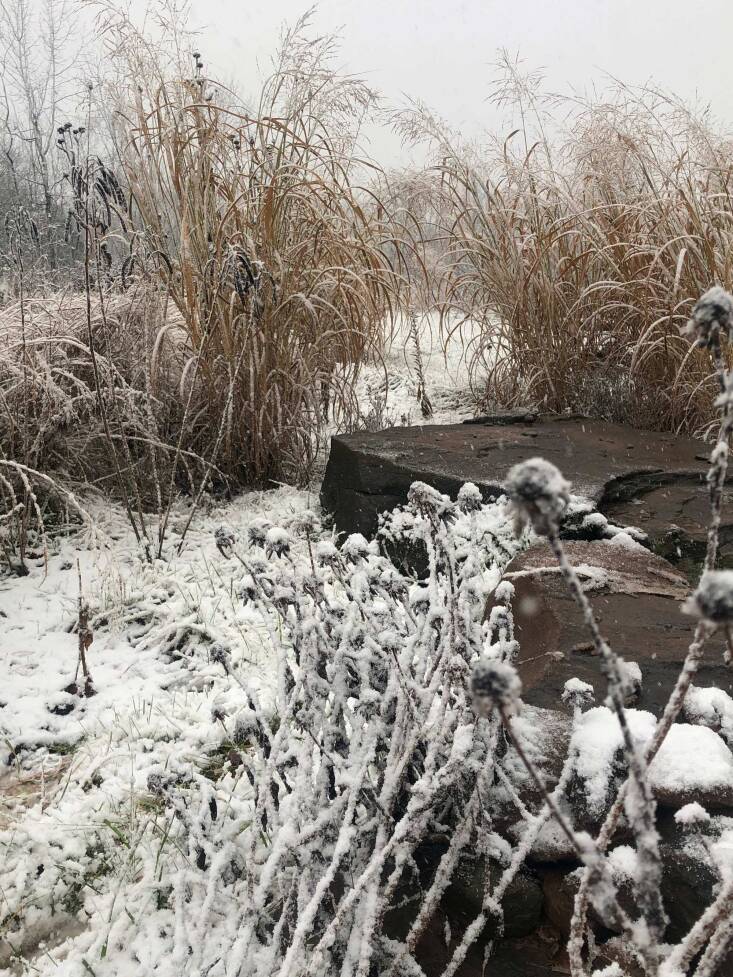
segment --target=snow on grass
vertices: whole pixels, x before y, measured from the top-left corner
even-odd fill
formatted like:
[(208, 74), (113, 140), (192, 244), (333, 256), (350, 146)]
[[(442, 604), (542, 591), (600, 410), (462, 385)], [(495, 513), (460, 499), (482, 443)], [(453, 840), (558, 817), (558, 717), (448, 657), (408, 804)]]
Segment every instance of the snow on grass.
[[(164, 846), (149, 785), (152, 773), (183, 778), (223, 760), (215, 755), (242, 700), (241, 682), (264, 702), (272, 692), (277, 632), (238, 597), (239, 576), (216, 551), (215, 530), (221, 526), (242, 539), (250, 522), (258, 517), (285, 527), (318, 504), (312, 493), (285, 488), (243, 496), (228, 506), (199, 512), (179, 556), (175, 550), (185, 513), (173, 525), (165, 561), (144, 565), (122, 512), (110, 504), (91, 508), (111, 544), (109, 549), (86, 548), (80, 535), (56, 540), (46, 573), (40, 564), (25, 578), (0, 578), (2, 653), (0, 660), (0, 797), (0, 969), (21, 955), (40, 954), (39, 941), (65, 937), (85, 927), (87, 900), (106, 902), (110, 919), (117, 917), (106, 880), (113, 877), (121, 893), (134, 877), (145, 849)], [(96, 694), (86, 699), (64, 691), (74, 679), (77, 663), (78, 560), (85, 597), (91, 605), (94, 640), (86, 654)], [(235, 682), (208, 652), (216, 643), (230, 650)], [(56, 973), (52, 949), (34, 965)], [(302, 557), (305, 545), (302, 539), (294, 545), (294, 558)]]

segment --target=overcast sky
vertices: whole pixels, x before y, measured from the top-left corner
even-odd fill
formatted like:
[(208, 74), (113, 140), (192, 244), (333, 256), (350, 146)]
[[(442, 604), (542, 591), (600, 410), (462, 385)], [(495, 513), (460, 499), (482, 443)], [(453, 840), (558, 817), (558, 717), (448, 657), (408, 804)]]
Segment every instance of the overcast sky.
[[(341, 67), (366, 79), (392, 102), (402, 103), (406, 94), (420, 97), (456, 128), (470, 136), (500, 123), (487, 101), (497, 49), (505, 47), (524, 58), (527, 67), (544, 69), (550, 91), (586, 90), (604, 86), (608, 73), (634, 85), (651, 81), (686, 98), (710, 102), (716, 115), (733, 129), (733, 0), (411, 0), (320, 0), (313, 22), (319, 32), (341, 31)], [(192, 0), (192, 26), (202, 27), (201, 44), (207, 61), (237, 81), (244, 91), (251, 90), (259, 71), (265, 71), (283, 21), (294, 22), (310, 5), (298, 0)], [(400, 144), (385, 133), (373, 132), (370, 153), (390, 165), (400, 161)]]

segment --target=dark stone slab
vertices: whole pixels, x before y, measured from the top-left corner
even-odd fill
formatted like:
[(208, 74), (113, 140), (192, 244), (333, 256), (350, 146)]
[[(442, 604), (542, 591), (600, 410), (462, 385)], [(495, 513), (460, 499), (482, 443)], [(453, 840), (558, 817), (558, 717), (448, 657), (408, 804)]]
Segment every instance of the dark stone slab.
[[(631, 549), (609, 542), (566, 542), (570, 562), (578, 568), (605, 638), (621, 656), (640, 665), (643, 678), (640, 694), (628, 704), (661, 715), (688, 649), (695, 622), (681, 613), (680, 603), (689, 589), (688, 583), (666, 560), (642, 548)], [(581, 613), (567, 589), (548, 546), (539, 543), (510, 562), (505, 575), (515, 586), (513, 605), (517, 638), (520, 644), (518, 666), (523, 685), (523, 699), (530, 704), (552, 709), (559, 708), (565, 682), (574, 676), (593, 685), (600, 704), (606, 696), (606, 683), (599, 658), (594, 654)], [(702, 687), (714, 686), (733, 693), (733, 670), (722, 664), (722, 639), (712, 638), (694, 683)]]
[(504, 479), (511, 465), (538, 454), (555, 463), (573, 484), (573, 491), (602, 504), (607, 497), (617, 500), (634, 496), (639, 489), (655, 487), (681, 476), (700, 478), (706, 470), (707, 446), (693, 439), (636, 430), (628, 427), (578, 417), (542, 416), (528, 420), (525, 413), (483, 423), (392, 428), (377, 433), (361, 432), (332, 438), (330, 455), (320, 496), (324, 510), (332, 514), (337, 530), (347, 533), (360, 532), (369, 537), (376, 531), (379, 514), (405, 502), (410, 485), (418, 479), (453, 497), (466, 481), (476, 482), (486, 500), (501, 493)]
[[(630, 497), (621, 490), (617, 495), (609, 492), (601, 505), (602, 512), (615, 524), (636, 526), (645, 532), (654, 551), (678, 566), (693, 580), (697, 578), (705, 556), (707, 541), (707, 529), (710, 519), (710, 502), (705, 478), (701, 475), (668, 481), (664, 484), (639, 489)], [(733, 568), (733, 492), (727, 491), (724, 495), (718, 566)]]
[[(656, 821), (660, 837), (660, 853), (663, 864), (661, 890), (669, 920), (666, 938), (673, 943), (679, 941), (697, 921), (713, 900), (720, 876), (710, 854), (710, 848), (733, 824), (730, 817), (716, 817), (698, 829), (678, 826), (671, 812), (666, 812)], [(575, 895), (578, 889), (580, 873), (560, 866), (548, 866), (540, 869), (542, 879), (545, 915), (566, 939), (569, 935)], [(627, 912), (636, 915), (630, 885), (621, 885), (620, 892), (621, 902)], [(729, 966), (733, 964), (733, 947), (727, 961)], [(594, 922), (600, 922), (593, 912)]]

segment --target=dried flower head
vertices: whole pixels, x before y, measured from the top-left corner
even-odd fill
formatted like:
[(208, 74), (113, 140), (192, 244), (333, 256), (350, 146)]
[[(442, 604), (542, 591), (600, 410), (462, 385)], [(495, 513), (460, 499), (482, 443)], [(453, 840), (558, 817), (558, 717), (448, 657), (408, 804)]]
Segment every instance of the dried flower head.
[(266, 519), (262, 518), (256, 518), (249, 523), (247, 530), (247, 536), (248, 540), (251, 545), (264, 547), (267, 534), (273, 525)]
[(515, 519), (515, 531), (519, 533), (528, 521), (539, 535), (547, 535), (556, 528), (568, 505), (570, 486), (555, 465), (539, 457), (515, 465), (509, 472), (506, 479), (505, 489), (511, 501)]
[(733, 623), (733, 570), (714, 570), (703, 574), (696, 589), (683, 605), (683, 612), (717, 626), (728, 626)]
[(298, 517), (294, 519), (290, 525), (293, 531), (298, 534), (307, 537), (315, 535), (319, 532), (320, 526), (318, 518), (312, 510), (304, 510)]
[(157, 796), (164, 796), (171, 786), (171, 777), (160, 771), (152, 771), (148, 774), (147, 781), (147, 788), (149, 792)]
[(701, 296), (693, 308), (691, 318), (680, 331), (682, 335), (689, 339), (697, 347), (720, 351), (720, 335), (721, 331), (729, 336), (733, 327), (733, 297), (720, 286), (713, 286)]
[(507, 662), (498, 659), (484, 658), (475, 663), (472, 674), (471, 685), (475, 698), (483, 701), (484, 706), (490, 708), (497, 705), (503, 711), (515, 712), (518, 705), (521, 693), (521, 682), (515, 668)]
[(214, 535), (215, 539), (215, 544), (223, 556), (227, 557), (231, 549), (235, 544), (237, 538), (235, 533), (230, 529), (221, 525), (216, 530)]
[(226, 717), (226, 710), (222, 700), (216, 700), (212, 703), (211, 710), (211, 716), (213, 721), (223, 723)]
[(464, 513), (479, 511), (483, 503), (483, 499), (479, 489), (474, 483), (465, 483), (458, 492), (457, 500), (460, 510)]
[(319, 565), (326, 566), (338, 566), (340, 559), (338, 549), (332, 541), (325, 540), (318, 543), (316, 550), (316, 559)]
[(342, 546), (341, 552), (344, 557), (349, 560), (355, 562), (361, 559), (366, 559), (370, 552), (370, 547), (368, 542), (362, 534), (358, 533), (348, 535)]
[(255, 580), (249, 573), (242, 578), (237, 591), (239, 598), (246, 604), (256, 601), (259, 596), (259, 589)]
[(277, 527), (273, 527), (267, 531), (264, 543), (265, 551), (268, 556), (274, 555), (279, 557), (286, 556), (290, 551), (290, 538), (286, 531)]
[(209, 655), (211, 662), (221, 665), (228, 674), (231, 666), (231, 653), (222, 645), (217, 643), (212, 645), (209, 651)]
[(563, 692), (561, 697), (563, 702), (567, 704), (573, 709), (581, 709), (584, 707), (590, 706), (595, 702), (594, 689), (592, 685), (574, 677), (565, 682)]

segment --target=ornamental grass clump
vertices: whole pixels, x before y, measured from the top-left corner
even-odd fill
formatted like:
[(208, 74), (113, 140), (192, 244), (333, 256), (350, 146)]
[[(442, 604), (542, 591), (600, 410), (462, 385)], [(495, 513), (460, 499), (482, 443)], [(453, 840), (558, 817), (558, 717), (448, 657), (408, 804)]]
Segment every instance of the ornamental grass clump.
[(500, 406), (533, 406), (553, 412), (576, 411), (653, 430), (700, 432), (709, 427), (714, 389), (707, 383), (710, 362), (701, 348), (692, 349), (680, 332), (692, 315), (693, 329), (717, 331), (715, 311), (726, 314), (727, 303), (715, 304), (720, 292), (709, 292), (693, 314), (691, 296), (701, 296), (713, 282), (730, 289), (733, 222), (730, 140), (708, 113), (695, 111), (666, 91), (622, 85), (589, 97), (550, 95), (537, 75), (528, 75), (505, 54), (501, 60), (492, 97), (506, 121), (503, 131), (468, 145), (418, 103), (396, 117), (402, 136), (429, 146), (432, 166), (422, 178), (433, 178), (433, 238), (441, 247), (441, 263), (434, 291), (446, 335), (470, 326), (469, 364), (478, 413)]
[(125, 172), (141, 230), (134, 251), (138, 268), (159, 281), (186, 328), (187, 356), (179, 388), (185, 412), (186, 439), (191, 449), (212, 458), (236, 483), (267, 484), (275, 479), (304, 480), (311, 474), (323, 424), (355, 416), (354, 383), (362, 362), (381, 351), (382, 340), (407, 298), (400, 231), (371, 189), (381, 175), (375, 166), (359, 159), (356, 140), (362, 120), (376, 107), (376, 96), (366, 84), (333, 70), (334, 38), (311, 38), (306, 17), (284, 36), (273, 72), (248, 108), (209, 75), (200, 56), (190, 65), (173, 56), (165, 71), (149, 60), (149, 49), (124, 18), (111, 14), (108, 35), (131, 83), (115, 92), (125, 126), (121, 136)]

